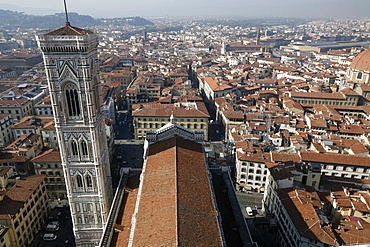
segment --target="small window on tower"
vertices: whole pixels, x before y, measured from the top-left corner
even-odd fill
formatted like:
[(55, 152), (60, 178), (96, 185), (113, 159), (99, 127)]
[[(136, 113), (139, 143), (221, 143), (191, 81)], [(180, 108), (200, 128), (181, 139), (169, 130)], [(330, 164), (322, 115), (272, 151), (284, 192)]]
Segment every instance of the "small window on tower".
[(85, 140), (82, 140), (81, 143), (82, 154), (83, 156), (87, 156), (88, 155), (88, 151), (87, 144)]
[(92, 188), (93, 186), (92, 179), (91, 175), (87, 175), (86, 178), (86, 184), (88, 188)]
[(81, 175), (77, 175), (76, 177), (77, 185), (78, 188), (83, 188), (82, 176)]
[(73, 156), (77, 156), (78, 154), (78, 150), (76, 141), (72, 140), (71, 143), (71, 148), (72, 154)]

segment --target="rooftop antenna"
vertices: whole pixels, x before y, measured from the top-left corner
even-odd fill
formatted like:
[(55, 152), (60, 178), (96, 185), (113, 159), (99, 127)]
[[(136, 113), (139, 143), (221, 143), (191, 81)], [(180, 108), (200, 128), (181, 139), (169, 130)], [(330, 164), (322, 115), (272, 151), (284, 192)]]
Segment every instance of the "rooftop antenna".
[(69, 25), (68, 14), (67, 9), (66, 0), (64, 0), (64, 4), (66, 19), (66, 24)]

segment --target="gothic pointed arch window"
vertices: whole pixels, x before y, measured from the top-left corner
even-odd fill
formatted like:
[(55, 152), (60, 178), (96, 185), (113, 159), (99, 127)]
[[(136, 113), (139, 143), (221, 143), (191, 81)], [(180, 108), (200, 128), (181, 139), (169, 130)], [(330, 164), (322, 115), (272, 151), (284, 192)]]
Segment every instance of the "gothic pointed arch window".
[(83, 139), (80, 141), (81, 153), (84, 159), (85, 158), (88, 156), (88, 149), (87, 142)]
[(81, 175), (79, 174), (77, 174), (76, 177), (76, 184), (78, 189), (82, 189), (83, 187), (83, 180)]
[(74, 140), (72, 140), (70, 141), (71, 153), (74, 158), (78, 156), (78, 149), (77, 142)]
[(78, 89), (75, 84), (71, 83), (67, 83), (64, 88), (65, 102), (65, 103), (67, 107), (67, 115), (71, 117), (77, 117), (81, 115), (81, 111), (80, 104)]
[(86, 186), (88, 189), (92, 189), (93, 187), (93, 180), (91, 175), (89, 174), (88, 174), (85, 176)]

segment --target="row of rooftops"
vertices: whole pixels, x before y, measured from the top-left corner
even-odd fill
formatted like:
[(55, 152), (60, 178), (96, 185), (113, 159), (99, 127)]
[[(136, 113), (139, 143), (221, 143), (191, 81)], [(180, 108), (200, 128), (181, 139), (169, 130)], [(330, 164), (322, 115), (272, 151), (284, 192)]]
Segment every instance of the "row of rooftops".
[(321, 176), (320, 191), (315, 191), (312, 187), (306, 186), (276, 189), (276, 193), (281, 203), (298, 232), (303, 237), (334, 246), (341, 245), (362, 244), (367, 244), (370, 240), (368, 234), (370, 230), (370, 225), (368, 215), (370, 212), (370, 196), (368, 188), (368, 181), (343, 178), (336, 178), (325, 176)]

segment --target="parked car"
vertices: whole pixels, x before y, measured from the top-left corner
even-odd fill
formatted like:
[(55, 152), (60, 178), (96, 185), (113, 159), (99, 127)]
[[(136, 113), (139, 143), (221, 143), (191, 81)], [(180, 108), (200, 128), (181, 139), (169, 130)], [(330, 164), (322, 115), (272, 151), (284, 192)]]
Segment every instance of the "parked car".
[(49, 222), (49, 224), (60, 226), (60, 222), (58, 221), (53, 221)]
[(53, 241), (57, 239), (57, 235), (56, 235), (52, 233), (46, 233), (45, 235), (44, 233), (43, 240), (46, 241)]
[(49, 231), (58, 231), (59, 229), (59, 225), (49, 223), (46, 227), (46, 230)]

